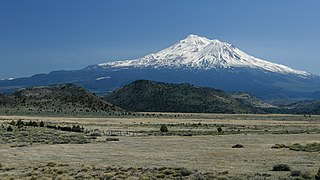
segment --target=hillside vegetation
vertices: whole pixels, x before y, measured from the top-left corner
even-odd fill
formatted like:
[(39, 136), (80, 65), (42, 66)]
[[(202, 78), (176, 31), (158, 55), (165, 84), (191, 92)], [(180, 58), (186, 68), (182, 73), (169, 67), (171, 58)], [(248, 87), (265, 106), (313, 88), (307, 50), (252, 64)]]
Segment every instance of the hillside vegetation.
[(0, 114), (11, 115), (34, 115), (39, 114), (46, 115), (91, 115), (113, 115), (117, 116), (131, 114), (127, 111), (146, 112), (174, 112), (197, 113), (262, 113), (285, 114), (320, 114), (320, 100), (302, 101), (281, 106), (274, 106), (263, 101), (249, 94), (240, 92), (234, 93), (226, 93), (217, 89), (203, 87), (199, 87), (188, 84), (178, 84), (164, 83), (146, 80), (138, 80), (123, 87), (101, 98), (81, 87), (71, 84), (65, 84), (49, 86), (32, 87), (21, 89), (10, 95), (0, 94)]
[(259, 99), (254, 96), (251, 95), (247, 93), (238, 92), (236, 93), (231, 93), (230, 95), (240, 103), (244, 105), (257, 107), (258, 108), (276, 108), (276, 106), (270, 104)]
[(287, 109), (285, 111), (286, 113), (297, 114), (320, 114), (320, 100), (311, 100), (309, 101), (304, 101), (293, 103), (283, 108)]
[(0, 95), (0, 107), (8, 113), (13, 112), (33, 112), (41, 113), (45, 112), (58, 113), (85, 113), (110, 112), (114, 112), (123, 111), (122, 109), (111, 104), (105, 101), (86, 90), (78, 86), (70, 84), (61, 84), (63, 85), (49, 86), (35, 87), (22, 89), (17, 91), (11, 95)]
[(164, 112), (194, 112), (205, 113), (203, 112), (212, 113), (254, 113), (263, 112), (248, 104), (242, 104), (229, 95), (220, 90), (210, 88), (198, 87), (188, 84), (177, 84), (163, 83), (145, 80), (138, 80), (119, 89), (111, 93), (104, 97), (105, 100), (127, 110), (133, 111)]

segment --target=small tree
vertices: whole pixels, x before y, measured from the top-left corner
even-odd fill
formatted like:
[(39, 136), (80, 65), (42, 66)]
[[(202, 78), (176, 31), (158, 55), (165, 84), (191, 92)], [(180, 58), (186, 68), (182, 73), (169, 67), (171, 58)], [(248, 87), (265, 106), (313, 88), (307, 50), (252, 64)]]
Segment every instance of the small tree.
[(222, 128), (220, 127), (218, 127), (217, 130), (220, 134), (222, 132)]
[(160, 131), (163, 132), (168, 132), (168, 129), (166, 125), (164, 124), (162, 125), (161, 126)]
[(39, 125), (40, 127), (44, 127), (44, 122), (42, 120)]

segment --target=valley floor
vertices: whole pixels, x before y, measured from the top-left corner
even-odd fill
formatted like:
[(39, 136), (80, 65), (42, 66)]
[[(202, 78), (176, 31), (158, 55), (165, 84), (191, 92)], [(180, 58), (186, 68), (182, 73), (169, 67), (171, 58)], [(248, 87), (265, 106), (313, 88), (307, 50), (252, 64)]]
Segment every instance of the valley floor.
[[(153, 177), (161, 179), (165, 178), (172, 179), (196, 179), (200, 177), (207, 179), (224, 178), (256, 178), (264, 179), (293, 178), (291, 174), (293, 170), (301, 171), (299, 176), (314, 178), (320, 166), (320, 149), (302, 150), (298, 151), (288, 147), (297, 143), (304, 145), (314, 143), (320, 143), (320, 116), (309, 117), (288, 115), (230, 115), (208, 114), (175, 114), (176, 118), (167, 117), (162, 113), (162, 117), (146, 118), (142, 117), (136, 118), (131, 117), (109, 118), (77, 118), (55, 117), (5, 116), (0, 116), (1, 127), (0, 156), (0, 179), (42, 177), (61, 179), (76, 179), (91, 178), (95, 179), (113, 177), (120, 179), (133, 179), (137, 178), (148, 179)], [(7, 132), (7, 128), (13, 119), (16, 123), (20, 118), (23, 122), (36, 121), (42, 121), (46, 124), (64, 126), (79, 125), (84, 127), (85, 132), (67, 132), (49, 129), (45, 127), (16, 127), (12, 124), (13, 132)], [(286, 164), (291, 167), (291, 171), (272, 171), (274, 164)], [(169, 132), (163, 134), (159, 131), (161, 124), (166, 124)], [(51, 133), (56, 139), (47, 136), (44, 141), (36, 137)], [(272, 148), (276, 144), (284, 144), (286, 148)], [(237, 144), (242, 144), (244, 148), (231, 148)], [(20, 133), (24, 132), (28, 138), (22, 138)], [(69, 139), (67, 139), (76, 135), (78, 140)], [(87, 139), (79, 141), (82, 137)], [(222, 131), (217, 131), (220, 126)]]

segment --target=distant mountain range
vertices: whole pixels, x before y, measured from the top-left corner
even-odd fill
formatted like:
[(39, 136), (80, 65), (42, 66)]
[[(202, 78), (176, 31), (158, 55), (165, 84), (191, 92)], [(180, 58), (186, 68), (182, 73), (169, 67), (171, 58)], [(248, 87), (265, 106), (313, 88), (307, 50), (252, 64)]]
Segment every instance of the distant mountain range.
[(230, 44), (216, 40), (212, 40), (194, 35), (191, 35), (186, 38), (167, 48), (159, 52), (150, 54), (138, 59), (120, 61), (108, 62), (96, 65), (92, 65), (80, 70), (68, 71), (55, 71), (48, 74), (39, 74), (31, 77), (6, 80), (0, 81), (0, 92), (10, 93), (22, 87), (46, 85), (64, 83), (73, 83), (84, 87), (92, 92), (99, 94), (105, 94), (136, 80), (143, 79), (172, 83), (189, 83), (197, 86), (217, 88), (229, 92), (247, 92), (263, 100), (286, 99), (296, 100), (313, 99), (320, 98), (320, 76), (303, 71), (293, 69), (286, 66), (266, 61), (249, 55)]
[(0, 94), (0, 114), (11, 115), (38, 115), (95, 115), (110, 116), (129, 115), (128, 111), (143, 112), (165, 112), (208, 113), (226, 113), (230, 114), (239, 113), (279, 113), (302, 114), (320, 114), (320, 100), (304, 101), (288, 104), (284, 106), (274, 106), (263, 101), (249, 94), (240, 92), (234, 93), (226, 93), (221, 90), (205, 87), (198, 87), (187, 83), (178, 84), (158, 82), (147, 80), (137, 80), (114, 91), (103, 97), (99, 97), (86, 90), (81, 87), (71, 84), (66, 84), (47, 86), (32, 87), (21, 89), (10, 95)]

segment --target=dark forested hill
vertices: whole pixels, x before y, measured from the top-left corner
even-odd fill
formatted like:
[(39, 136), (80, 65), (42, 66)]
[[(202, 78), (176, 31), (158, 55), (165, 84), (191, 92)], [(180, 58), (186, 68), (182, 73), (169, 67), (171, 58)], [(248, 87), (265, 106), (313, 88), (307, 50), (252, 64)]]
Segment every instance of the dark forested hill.
[(70, 84), (61, 84), (63, 85), (35, 87), (22, 89), (17, 91), (11, 95), (0, 95), (0, 106), (7, 109), (12, 111), (31, 112), (53, 112), (60, 113), (94, 112), (108, 112), (123, 111), (122, 109), (111, 104), (105, 101), (86, 90), (78, 86)]
[(211, 88), (198, 87), (188, 84), (179, 84), (163, 83), (145, 80), (138, 80), (119, 89), (111, 93), (104, 97), (105, 100), (125, 109), (133, 111), (146, 111), (153, 112), (151, 111), (164, 112), (193, 112), (228, 113), (257, 113), (261, 111), (251, 105), (241, 104), (231, 96), (223, 92), (223, 91)]
[(286, 110), (284, 111), (285, 113), (296, 114), (320, 114), (320, 100), (312, 100), (308, 101), (302, 101), (294, 103), (291, 104), (283, 108)]

